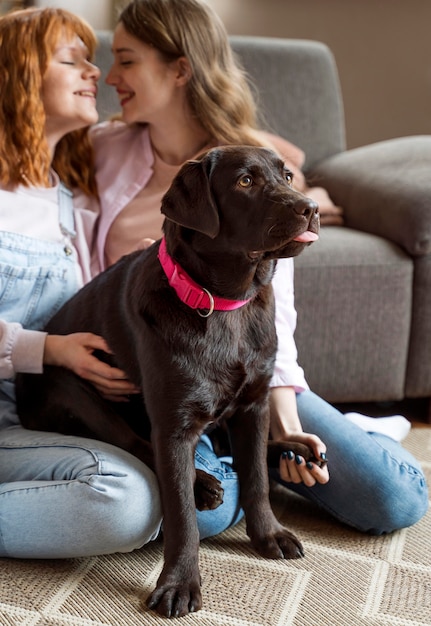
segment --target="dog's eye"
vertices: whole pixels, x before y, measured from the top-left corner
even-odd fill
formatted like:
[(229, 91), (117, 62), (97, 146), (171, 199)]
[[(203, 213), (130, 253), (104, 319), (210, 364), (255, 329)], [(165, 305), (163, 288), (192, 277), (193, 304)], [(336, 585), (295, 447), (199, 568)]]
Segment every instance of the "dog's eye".
[(248, 188), (252, 186), (253, 184), (253, 180), (251, 176), (249, 175), (244, 175), (238, 181), (240, 186), (244, 188)]
[(290, 171), (286, 170), (285, 169), (284, 176), (285, 174), (285, 179), (288, 185), (291, 186), (293, 182), (293, 175)]

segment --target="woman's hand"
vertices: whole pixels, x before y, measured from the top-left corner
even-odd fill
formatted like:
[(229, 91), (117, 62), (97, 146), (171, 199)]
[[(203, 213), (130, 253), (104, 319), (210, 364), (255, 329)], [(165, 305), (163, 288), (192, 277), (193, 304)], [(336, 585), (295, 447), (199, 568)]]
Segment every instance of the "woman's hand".
[[(313, 434), (304, 433), (298, 416), (295, 390), (291, 387), (277, 387), (271, 389), (270, 401), (271, 417), (271, 439), (275, 441), (290, 441), (305, 444), (311, 448), (316, 459), (326, 460), (326, 446), (319, 437)], [(315, 463), (307, 461), (301, 456), (288, 452), (280, 458), (279, 468), (280, 476), (283, 481), (297, 484), (303, 483), (310, 488), (317, 483), (324, 484), (329, 481), (329, 473), (327, 465), (320, 467)]]
[(92, 354), (96, 349), (111, 354), (111, 350), (103, 338), (92, 333), (75, 333), (63, 336), (59, 335), (48, 335), (45, 342), (44, 359), (44, 364), (64, 367), (69, 369), (82, 378), (92, 383), (104, 398), (114, 401), (127, 401), (127, 396), (141, 392), (127, 378), (124, 372), (101, 361)]
[(326, 446), (318, 436), (300, 431), (301, 432), (289, 432), (287, 439), (288, 441), (301, 443), (306, 445), (312, 449), (314, 454), (315, 458), (325, 462), (325, 464), (321, 467), (312, 461), (307, 461), (301, 456), (289, 451), (281, 457), (279, 465), (280, 478), (285, 482), (291, 482), (296, 484), (303, 483), (308, 487), (312, 487), (317, 483), (324, 484), (329, 481), (329, 474), (328, 467), (326, 463)]
[(157, 240), (150, 238), (142, 238), (138, 243), (136, 247), (136, 250), (145, 250), (151, 246)]
[(305, 194), (308, 197), (316, 201), (319, 206), (320, 221), (321, 225), (337, 225), (342, 226), (344, 223), (343, 210), (334, 204), (330, 198), (326, 189), (319, 187), (306, 188)]

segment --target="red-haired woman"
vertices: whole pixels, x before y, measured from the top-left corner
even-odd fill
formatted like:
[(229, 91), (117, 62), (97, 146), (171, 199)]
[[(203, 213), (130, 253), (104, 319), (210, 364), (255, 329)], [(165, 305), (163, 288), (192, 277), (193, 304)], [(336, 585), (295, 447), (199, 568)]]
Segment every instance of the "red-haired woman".
[[(82, 438), (24, 430), (19, 424), (15, 408), (13, 375), (20, 371), (40, 372), (47, 363), (68, 367), (111, 395), (130, 393), (134, 390), (121, 371), (106, 366), (91, 355), (94, 349), (106, 347), (102, 338), (86, 333), (63, 337), (46, 335), (38, 330), (90, 275), (90, 261), (85, 233), (92, 214), (86, 206), (97, 191), (91, 173), (90, 149), (85, 128), (97, 121), (96, 98), (99, 71), (91, 62), (96, 41), (93, 32), (84, 21), (61, 9), (27, 9), (0, 17), (0, 79), (2, 95), (0, 102), (0, 556), (40, 558), (70, 557), (132, 550), (157, 536), (162, 519), (156, 478), (150, 470), (134, 457), (114, 447)], [(74, 199), (60, 181), (76, 191)]]

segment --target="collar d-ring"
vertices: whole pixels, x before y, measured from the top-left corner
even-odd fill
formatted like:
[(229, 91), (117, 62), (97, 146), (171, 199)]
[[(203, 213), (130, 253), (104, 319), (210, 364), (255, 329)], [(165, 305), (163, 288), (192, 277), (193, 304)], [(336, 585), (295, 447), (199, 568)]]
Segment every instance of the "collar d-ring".
[(209, 309), (206, 313), (202, 313), (201, 310), (197, 309), (197, 311), (198, 315), (204, 318), (206, 318), (210, 316), (214, 311), (215, 305), (214, 299), (212, 295), (208, 290), (203, 287), (202, 288), (202, 289), (208, 296), (210, 303)]

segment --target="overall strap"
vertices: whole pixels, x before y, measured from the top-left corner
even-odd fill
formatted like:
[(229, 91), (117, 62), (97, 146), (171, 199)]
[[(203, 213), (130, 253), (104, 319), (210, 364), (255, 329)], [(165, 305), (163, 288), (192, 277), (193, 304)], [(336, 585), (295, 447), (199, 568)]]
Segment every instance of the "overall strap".
[(76, 236), (74, 214), (73, 199), (72, 201), (73, 196), (72, 192), (60, 181), (58, 189), (59, 217), (59, 223), (62, 234), (73, 239)]

